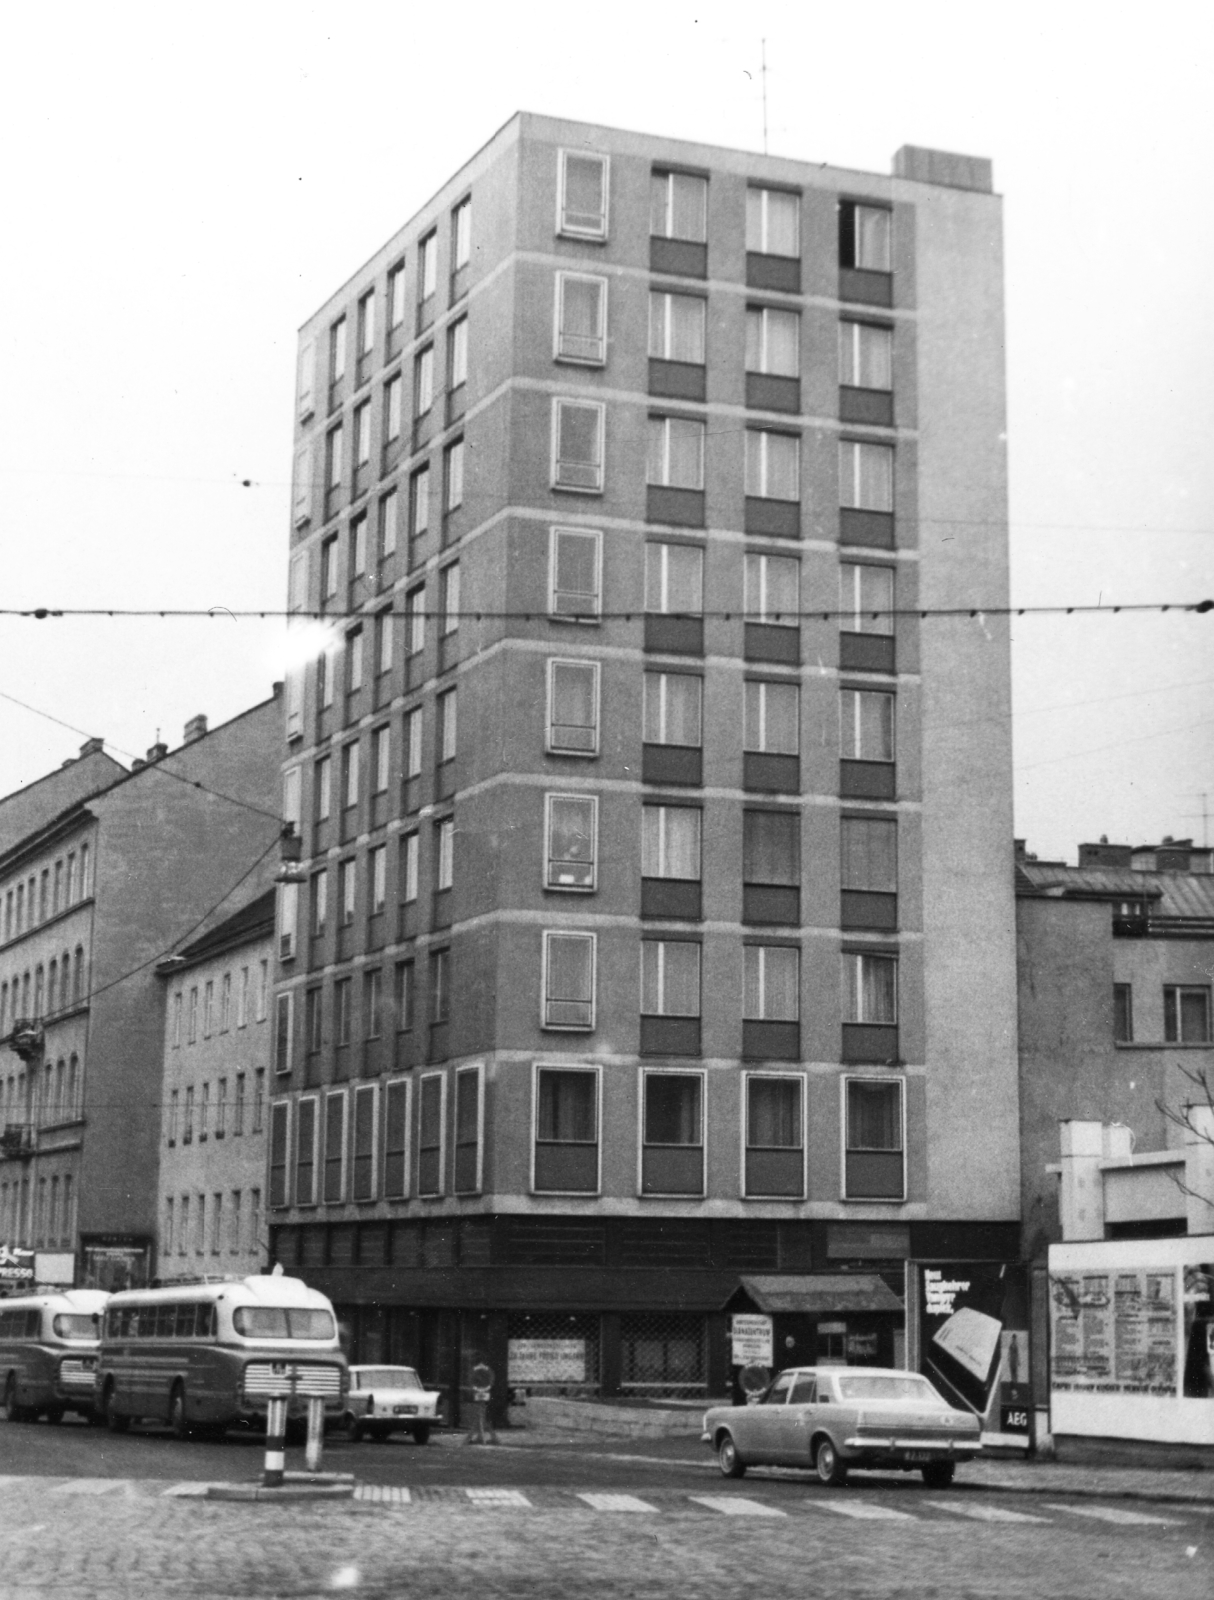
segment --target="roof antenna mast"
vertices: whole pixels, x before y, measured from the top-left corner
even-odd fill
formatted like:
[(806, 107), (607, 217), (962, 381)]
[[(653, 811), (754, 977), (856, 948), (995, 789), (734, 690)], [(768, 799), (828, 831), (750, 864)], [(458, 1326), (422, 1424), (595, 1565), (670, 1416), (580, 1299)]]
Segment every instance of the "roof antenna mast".
[(765, 45), (765, 37), (761, 41), (761, 77), (763, 121), (763, 149), (765, 156), (768, 152), (767, 86), (767, 75)]

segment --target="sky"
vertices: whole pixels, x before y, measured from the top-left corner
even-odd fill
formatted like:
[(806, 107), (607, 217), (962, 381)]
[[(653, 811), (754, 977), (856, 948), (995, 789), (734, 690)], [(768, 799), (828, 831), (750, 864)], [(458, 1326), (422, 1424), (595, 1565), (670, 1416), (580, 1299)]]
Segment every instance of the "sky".
[[(867, 4), (862, 11), (806, 0), (762, 6), (617, 3), (600, 10), (541, 3), (466, 10), (411, 4), (85, 4), (9, 12), (1, 103), (7, 243), (0, 260), (5, 317), (0, 336), (0, 607), (215, 607), (202, 620), (0, 618), (0, 795), (40, 777), (97, 735), (122, 760), (163, 737), (172, 747), (197, 711), (215, 725), (265, 697), (282, 670), (282, 624), (226, 617), (224, 611), (284, 605), (296, 327), (518, 109), (761, 151), (765, 38), (768, 148), (774, 153), (884, 173), (904, 142), (990, 157), (1004, 199), (1013, 603), (1021, 606), (1183, 604), (1214, 596), (1214, 219), (1208, 77), (1214, 9), (1162, 0), (1148, 12), (1122, 3)], [(1214, 832), (1214, 612), (1017, 617), (1013, 630), (1015, 830), (1040, 857), (1073, 857), (1080, 839), (1137, 843)]]

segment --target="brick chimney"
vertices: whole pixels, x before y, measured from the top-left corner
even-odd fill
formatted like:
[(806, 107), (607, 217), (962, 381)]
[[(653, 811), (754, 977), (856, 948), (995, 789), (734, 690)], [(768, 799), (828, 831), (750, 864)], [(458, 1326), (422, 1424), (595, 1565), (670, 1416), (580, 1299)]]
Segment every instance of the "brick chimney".
[(90, 738), (80, 748), (80, 759), (95, 753), (102, 753), (104, 742), (103, 738)]
[(146, 753), (146, 759), (149, 764), (154, 763), (164, 758), (168, 752), (168, 745), (159, 741), (149, 747)]
[(1078, 867), (1103, 867), (1130, 870), (1132, 866), (1132, 847), (1127, 845), (1114, 845), (1109, 843), (1106, 836), (1097, 843), (1080, 843), (1079, 849)]
[(207, 734), (208, 728), (206, 714), (197, 714), (186, 723), (183, 734), (183, 744), (189, 744), (202, 738)]

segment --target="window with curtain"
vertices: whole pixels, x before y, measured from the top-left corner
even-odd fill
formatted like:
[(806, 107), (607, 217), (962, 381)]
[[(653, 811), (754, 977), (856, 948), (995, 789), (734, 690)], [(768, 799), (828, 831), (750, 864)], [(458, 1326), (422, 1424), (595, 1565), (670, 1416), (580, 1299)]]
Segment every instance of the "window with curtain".
[(608, 222), (609, 157), (568, 150), (560, 152), (560, 183), (558, 232), (576, 236), (600, 239), (606, 238)]
[(644, 742), (692, 747), (700, 747), (702, 740), (702, 678), (691, 674), (648, 672), (644, 674)]
[(598, 748), (598, 708), (599, 668), (596, 662), (551, 659), (548, 664), (548, 733), (547, 748), (554, 753), (594, 755)]
[(843, 1020), (848, 1023), (893, 1024), (897, 1022), (897, 957), (864, 953), (845, 953), (843, 957), (844, 999)]
[(707, 194), (708, 182), (706, 178), (692, 174), (656, 171), (651, 175), (651, 232), (652, 236), (699, 242), (706, 241)]
[(744, 948), (744, 993), (743, 1016), (745, 1020), (764, 1021), (797, 1021), (799, 1017), (799, 951), (796, 947), (749, 945)]
[(850, 1080), (847, 1085), (847, 1133), (849, 1150), (897, 1151), (902, 1148), (901, 1115), (901, 1084), (892, 1082), (870, 1082), (862, 1080)]
[(799, 1149), (802, 1144), (801, 1080), (790, 1076), (762, 1077), (752, 1075), (747, 1079), (746, 1138), (748, 1147), (768, 1149)]
[(592, 796), (549, 794), (546, 798), (546, 887), (553, 889), (594, 889), (596, 881), (597, 799)]
[(800, 317), (798, 313), (771, 307), (748, 307), (746, 314), (746, 337), (745, 366), (747, 372), (796, 378), (800, 371)]
[(556, 359), (599, 365), (604, 363), (606, 355), (607, 281), (603, 278), (563, 272), (557, 274)]
[(701, 1120), (702, 1080), (697, 1074), (648, 1073), (645, 1082), (644, 1123), (644, 1142), (648, 1145), (694, 1146), (702, 1143)]
[(841, 887), (846, 890), (892, 893), (897, 892), (897, 822), (891, 819), (845, 817), (841, 821)]
[(892, 390), (892, 328), (843, 319), (839, 325), (839, 379), (840, 385), (885, 391)]
[(706, 359), (706, 302), (704, 297), (652, 290), (649, 299), (649, 354), (651, 358), (692, 364), (703, 365)]
[(746, 496), (791, 501), (799, 500), (799, 436), (766, 430), (748, 429), (745, 435), (745, 492)]
[(543, 937), (543, 958), (544, 1026), (548, 1028), (588, 1030), (594, 1027), (595, 934), (546, 931)]
[(701, 873), (701, 811), (697, 808), (660, 805), (645, 805), (642, 810), (642, 875), (646, 877), (692, 880), (699, 880)]
[(755, 810), (744, 812), (743, 863), (743, 878), (745, 883), (788, 885), (799, 885), (801, 877), (800, 846), (800, 816), (796, 813)]
[(540, 1069), (538, 1076), (537, 1139), (546, 1142), (594, 1144), (597, 1139), (597, 1075), (590, 1071)]
[(744, 685), (744, 714), (743, 749), (749, 752), (775, 754), (797, 754), (799, 750), (799, 688), (798, 684), (761, 680), (747, 680)]
[(550, 539), (550, 611), (553, 616), (590, 620), (598, 616), (600, 605), (601, 577), (601, 536), (600, 531), (552, 527)]
[(844, 631), (890, 635), (894, 632), (894, 573), (893, 568), (846, 562), (840, 565), (840, 628)]
[(893, 511), (893, 474), (894, 452), (891, 446), (843, 439), (839, 446), (840, 506), (846, 509), (870, 510), (888, 513)]
[(650, 417), (648, 429), (649, 440), (647, 482), (657, 486), (701, 490), (704, 485), (705, 424), (693, 419), (667, 417)]
[(841, 756), (845, 759), (877, 761), (893, 761), (895, 756), (895, 697), (889, 693), (845, 689), (840, 694), (841, 732)]
[(795, 558), (748, 552), (745, 557), (744, 575), (746, 616), (749, 621), (789, 626), (799, 626), (800, 592), (800, 561)]
[(800, 254), (799, 229), (800, 196), (791, 192), (755, 187), (747, 189), (746, 248), (751, 252), (795, 258)]
[(600, 403), (557, 399), (553, 400), (553, 487), (586, 492), (601, 492), (603, 485), (605, 407)]
[(641, 946), (641, 1011), (643, 1015), (699, 1017), (701, 1005), (700, 978), (701, 946), (691, 941), (645, 940)]

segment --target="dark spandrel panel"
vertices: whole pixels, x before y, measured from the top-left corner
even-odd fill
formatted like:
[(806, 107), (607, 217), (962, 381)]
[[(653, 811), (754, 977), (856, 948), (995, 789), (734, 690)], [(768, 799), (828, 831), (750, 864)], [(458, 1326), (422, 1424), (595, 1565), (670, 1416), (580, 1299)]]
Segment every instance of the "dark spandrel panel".
[(843, 1023), (842, 1028), (842, 1058), (844, 1062), (886, 1064), (896, 1063), (898, 1057), (898, 1028), (896, 1024), (854, 1023)]
[(749, 534), (791, 538), (801, 538), (801, 510), (799, 502), (747, 496), (745, 500), (745, 532)]
[(656, 878), (642, 878), (641, 915), (648, 918), (698, 920), (701, 916), (701, 883), (696, 881)]
[(839, 278), (839, 297), (841, 301), (888, 307), (893, 305), (892, 274), (875, 270), (841, 266)]
[(456, 1193), (473, 1193), (477, 1191), (478, 1150), (476, 1145), (456, 1146), (454, 1162), (454, 1189)]
[(456, 792), (456, 760), (450, 760), (437, 764), (435, 778), (435, 793), (436, 799), (447, 799)]
[(711, 1227), (707, 1219), (692, 1217), (655, 1218), (642, 1216), (611, 1219), (618, 1229), (617, 1238), (620, 1266), (626, 1268), (708, 1268), (714, 1265)]
[(840, 761), (840, 795), (844, 798), (891, 799), (896, 798), (896, 763), (844, 759)]
[(743, 1022), (743, 1058), (749, 1060), (800, 1061), (800, 1030), (798, 1022), (753, 1020), (748, 1019)]
[(644, 744), (642, 755), (642, 782), (688, 786), (700, 786), (702, 782), (702, 752), (700, 748), (670, 745)]
[(646, 515), (648, 521), (674, 525), (701, 528), (705, 526), (705, 496), (703, 491), (654, 485), (648, 485)]
[(769, 754), (756, 752), (745, 752), (744, 758), (743, 787), (751, 791), (795, 794), (800, 792), (801, 781), (800, 758), (796, 755)]
[(895, 636), (886, 634), (858, 633), (843, 632), (840, 636), (840, 667), (847, 670), (892, 673), (896, 671), (896, 651)]
[(597, 1145), (537, 1143), (535, 1150), (535, 1187), (536, 1191), (559, 1192), (594, 1193), (597, 1188)]
[(640, 1054), (652, 1056), (698, 1056), (700, 1052), (700, 1018), (653, 1016), (641, 1016), (640, 1021)]
[(877, 931), (891, 931), (897, 929), (897, 894), (843, 889), (841, 897), (840, 926), (844, 929), (865, 929)]
[(648, 386), (650, 395), (703, 402), (706, 395), (706, 370), (705, 365), (650, 358), (649, 363)]
[(902, 1152), (865, 1152), (849, 1151), (846, 1156), (846, 1194), (848, 1199), (902, 1199), (904, 1188)]
[(747, 1150), (745, 1160), (745, 1192), (748, 1197), (800, 1197), (804, 1191), (804, 1168), (803, 1153), (799, 1148), (792, 1150)]
[(431, 928), (436, 930), (450, 927), (452, 919), (452, 894), (450, 890), (441, 890), (434, 893), (432, 903)]
[(699, 1195), (703, 1188), (703, 1152), (700, 1146), (683, 1147), (645, 1147), (642, 1153), (642, 1192), (646, 1194), (676, 1194)]
[(883, 549), (893, 549), (895, 545), (895, 524), (893, 513), (852, 508), (841, 508), (839, 543), (848, 546), (864, 546)]
[(429, 1061), (434, 1062), (446, 1060), (450, 1054), (449, 1033), (449, 1023), (439, 1023), (431, 1025), (429, 1047)]
[(702, 279), (707, 277), (707, 247), (706, 243), (656, 237), (650, 237), (650, 267), (652, 271)]
[(893, 395), (891, 391), (841, 386), (839, 402), (841, 421), (880, 426), (894, 426)]
[(422, 1265), (431, 1268), (444, 1268), (457, 1266), (457, 1248), (458, 1236), (457, 1225), (453, 1222), (427, 1221), (423, 1231), (422, 1254)]
[(357, 1229), (355, 1225), (350, 1223), (329, 1225), (329, 1265), (355, 1265)]
[(799, 258), (769, 255), (756, 252), (746, 252), (747, 287), (795, 294), (799, 294), (801, 289), (801, 263)]
[(645, 618), (644, 648), (649, 651), (700, 656), (704, 654), (704, 630), (702, 618), (648, 614)]
[(795, 414), (800, 413), (800, 378), (756, 373), (747, 373), (746, 378), (746, 404), (748, 408)]
[(744, 649), (745, 659), (753, 661), (765, 661), (798, 666), (800, 660), (800, 627), (747, 622), (744, 631)]
[(800, 924), (800, 891), (798, 887), (760, 884), (745, 884), (743, 890), (743, 921), (747, 924), (793, 926)]

